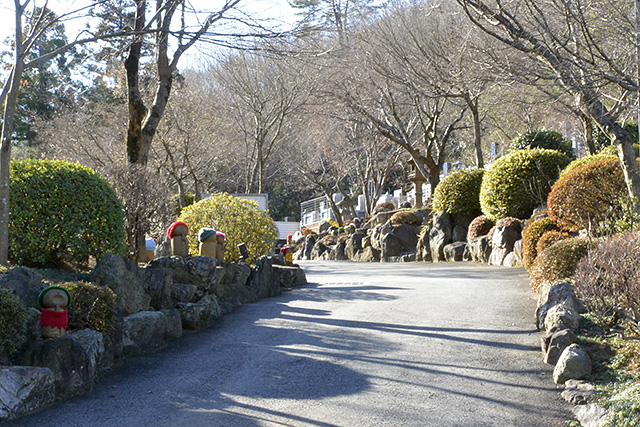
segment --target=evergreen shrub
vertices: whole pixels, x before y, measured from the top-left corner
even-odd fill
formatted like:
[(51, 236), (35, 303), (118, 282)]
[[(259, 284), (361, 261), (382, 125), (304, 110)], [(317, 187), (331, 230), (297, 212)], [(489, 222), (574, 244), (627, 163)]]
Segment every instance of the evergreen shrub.
[(480, 215), (473, 219), (469, 225), (468, 229), (467, 238), (467, 242), (471, 242), (476, 238), (485, 235), (495, 226), (495, 222), (484, 215)]
[(544, 217), (532, 221), (528, 221), (522, 232), (523, 244), (522, 251), (523, 249), (523, 261), (525, 268), (529, 270), (533, 264), (538, 253), (537, 250), (537, 244), (542, 235), (549, 231), (555, 230), (559, 230), (559, 228), (556, 221), (548, 217)]
[[(226, 234), (227, 244), (225, 252), (225, 262), (239, 262), (240, 254), (237, 245), (245, 242), (249, 255), (249, 261), (254, 260), (263, 256), (270, 252), (278, 235), (274, 222), (267, 213), (260, 211), (256, 202), (232, 196), (226, 193), (219, 193), (184, 208), (178, 220), (186, 223), (190, 231), (190, 236), (194, 236), (200, 228), (211, 227)], [(190, 255), (198, 255), (198, 240), (194, 237), (189, 237)]]
[(391, 211), (396, 210), (396, 206), (391, 202), (385, 202), (378, 204), (374, 207), (373, 212), (377, 213), (385, 211)]
[(570, 142), (565, 139), (560, 132), (553, 130), (542, 129), (538, 130), (530, 131), (516, 137), (511, 143), (510, 150), (526, 149), (539, 148), (556, 150), (564, 154), (570, 158), (574, 158), (573, 150)]
[(603, 159), (612, 158), (618, 159), (618, 155), (614, 153), (615, 154), (610, 154), (606, 152), (600, 153), (594, 155), (590, 155), (574, 160), (561, 172), (560, 177), (561, 179), (565, 176), (571, 171), (579, 167), (590, 163), (596, 161)]
[(628, 198), (626, 185), (620, 161), (616, 158), (601, 158), (572, 170), (554, 184), (547, 200), (549, 216), (557, 221), (561, 228), (571, 231), (577, 231), (581, 229), (587, 229), (595, 232), (598, 227), (598, 223), (602, 221), (610, 221), (614, 218), (622, 218), (624, 214), (624, 199)]
[(122, 255), (126, 252), (123, 208), (114, 191), (105, 180), (92, 170), (83, 166), (62, 161), (40, 160), (13, 161), (11, 167), (9, 235), (9, 257), (16, 264), (39, 267), (58, 267), (66, 263), (86, 265), (90, 256), (98, 259), (108, 251)]
[(390, 219), (392, 225), (396, 226), (404, 224), (416, 226), (420, 226), (421, 222), (420, 218), (412, 211), (401, 211), (393, 214)]
[(7, 289), (0, 289), (0, 366), (2, 359), (7, 360), (26, 339), (25, 320), (26, 322), (26, 310), (19, 298)]
[(555, 230), (551, 230), (546, 232), (541, 236), (536, 245), (536, 251), (538, 254), (542, 252), (547, 248), (560, 241), (572, 237), (570, 233)]
[(561, 170), (569, 164), (570, 160), (567, 156), (555, 150), (539, 149), (515, 150), (495, 161), (485, 173), (482, 182), (480, 197), (480, 202), (483, 214), (496, 221), (505, 217), (527, 218), (535, 207), (545, 203), (548, 194), (552, 185), (557, 179)]
[(72, 302), (68, 309), (69, 313), (69, 330), (81, 330), (87, 328), (103, 333), (108, 344), (115, 330), (116, 314), (115, 301), (116, 303), (116, 296), (110, 288), (97, 286), (90, 283), (80, 281), (78, 282), (69, 282), (61, 283), (59, 286), (66, 288), (70, 293)]
[(481, 213), (479, 195), (484, 173), (484, 169), (472, 169), (470, 170), (458, 170), (446, 176), (437, 186), (434, 192), (432, 205), (434, 213), (439, 213), (444, 211), (450, 214), (461, 214), (471, 216), (476, 216)]
[(572, 237), (560, 241), (543, 250), (536, 258), (530, 271), (531, 283), (532, 288), (536, 293), (543, 282), (553, 282), (571, 279), (575, 272), (578, 264), (581, 259), (586, 256), (592, 242), (588, 239), (577, 237)]

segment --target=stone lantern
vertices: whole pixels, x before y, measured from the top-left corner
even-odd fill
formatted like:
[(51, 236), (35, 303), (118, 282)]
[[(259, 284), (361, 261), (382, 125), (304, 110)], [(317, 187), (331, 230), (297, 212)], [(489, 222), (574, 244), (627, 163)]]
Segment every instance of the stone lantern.
[(411, 168), (411, 172), (409, 176), (409, 180), (414, 183), (415, 191), (415, 201), (414, 208), (419, 208), (423, 206), (423, 197), (422, 186), (427, 180), (427, 179), (416, 165), (414, 160), (410, 159), (408, 163)]

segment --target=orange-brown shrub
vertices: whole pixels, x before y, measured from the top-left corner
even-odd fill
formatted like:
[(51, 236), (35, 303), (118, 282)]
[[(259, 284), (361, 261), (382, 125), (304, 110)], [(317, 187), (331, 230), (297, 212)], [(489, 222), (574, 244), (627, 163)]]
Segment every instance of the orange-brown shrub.
[(536, 293), (543, 282), (554, 282), (569, 279), (574, 275), (579, 261), (586, 255), (592, 243), (589, 239), (576, 237), (572, 237), (560, 241), (542, 251), (536, 258), (530, 271), (531, 281), (531, 287)]
[(556, 221), (548, 217), (545, 217), (532, 221), (528, 221), (522, 232), (523, 244), (522, 251), (523, 249), (523, 261), (525, 268), (530, 269), (536, 258), (538, 253), (537, 248), (537, 244), (542, 235), (551, 230), (559, 230), (559, 228)]
[(556, 219), (561, 228), (571, 231), (586, 229), (594, 233), (597, 229), (600, 221), (623, 217), (624, 211), (623, 205), (627, 192), (622, 168), (618, 158), (603, 158), (573, 169), (554, 184), (548, 197), (547, 204), (550, 218)]
[(417, 226), (421, 225), (421, 221), (416, 214), (412, 211), (401, 211), (393, 214), (390, 219), (392, 225), (396, 226), (404, 224)]
[(495, 224), (495, 222), (484, 215), (480, 215), (472, 220), (468, 227), (467, 240), (469, 242), (476, 238), (487, 234)]
[(377, 213), (377, 212), (384, 211), (391, 211), (396, 209), (396, 207), (393, 203), (389, 202), (385, 202), (378, 204), (374, 207), (373, 211)]
[(551, 230), (546, 232), (541, 236), (536, 245), (536, 252), (539, 253), (543, 252), (545, 249), (562, 240), (572, 237), (569, 233), (555, 230)]

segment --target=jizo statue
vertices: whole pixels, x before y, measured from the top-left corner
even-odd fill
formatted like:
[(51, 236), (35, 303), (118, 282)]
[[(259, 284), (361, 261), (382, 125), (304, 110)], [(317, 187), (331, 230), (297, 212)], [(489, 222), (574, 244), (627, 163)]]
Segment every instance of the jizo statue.
[(224, 255), (226, 244), (226, 236), (225, 234), (221, 232), (216, 232), (217, 247), (216, 257), (219, 263), (225, 262), (224, 261)]
[(202, 256), (207, 256), (215, 258), (217, 257), (217, 234), (215, 229), (211, 228), (201, 228), (198, 233), (198, 239), (200, 243), (199, 248), (199, 254)]
[(68, 312), (65, 308), (71, 303), (71, 298), (67, 289), (57, 286), (50, 286), (42, 291), (38, 297), (38, 303), (41, 308), (41, 317), (40, 321), (41, 333), (44, 339), (53, 338), (59, 338), (64, 336), (68, 327)]
[(188, 232), (188, 226), (183, 222), (174, 222), (169, 228), (167, 232), (169, 237), (171, 240), (172, 255), (176, 256), (187, 257), (189, 253), (189, 248), (187, 236)]

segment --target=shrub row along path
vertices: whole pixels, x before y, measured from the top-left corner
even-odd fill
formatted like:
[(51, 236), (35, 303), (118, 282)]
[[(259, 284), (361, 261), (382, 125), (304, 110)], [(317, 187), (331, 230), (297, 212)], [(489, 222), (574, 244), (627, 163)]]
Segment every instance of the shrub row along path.
[(345, 262), (302, 262), (310, 284), (277, 297), (241, 307), (220, 319), (207, 331), (187, 335), (156, 354), (131, 359), (96, 385), (92, 396), (75, 399), (18, 421), (15, 425), (72, 426), (513, 426), (560, 426), (571, 415), (553, 385), (550, 368), (542, 364), (538, 333), (533, 326), (534, 301), (524, 271), (465, 263), (447, 264), (364, 264)]

